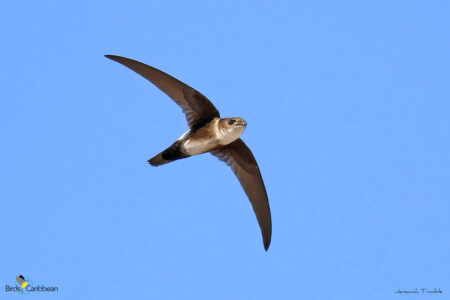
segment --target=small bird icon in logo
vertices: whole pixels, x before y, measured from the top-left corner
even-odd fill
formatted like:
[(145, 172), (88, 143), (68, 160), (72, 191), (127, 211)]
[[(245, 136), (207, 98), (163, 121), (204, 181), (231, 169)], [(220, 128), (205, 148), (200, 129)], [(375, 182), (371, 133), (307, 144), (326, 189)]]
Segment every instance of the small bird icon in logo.
[(24, 290), (28, 284), (28, 280), (25, 280), (24, 276), (22, 275), (18, 276), (16, 276), (16, 280), (19, 284), (21, 287), (21, 293), (24, 293)]

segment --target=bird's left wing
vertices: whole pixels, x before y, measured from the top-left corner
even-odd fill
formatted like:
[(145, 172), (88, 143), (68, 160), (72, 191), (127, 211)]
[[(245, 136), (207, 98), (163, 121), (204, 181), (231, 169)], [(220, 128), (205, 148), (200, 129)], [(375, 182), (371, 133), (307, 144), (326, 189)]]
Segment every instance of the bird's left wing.
[(267, 251), (270, 245), (272, 229), (270, 208), (266, 191), (262, 177), (256, 161), (251, 151), (241, 139), (237, 139), (237, 140), (224, 147), (210, 152), (230, 166), (238, 178), (252, 205), (255, 213), (262, 233), (265, 250)]
[(194, 130), (201, 127), (216, 117), (220, 117), (220, 114), (213, 104), (206, 97), (196, 90), (177, 79), (157, 69), (135, 60), (115, 55), (105, 55), (106, 57), (119, 63), (127, 67), (136, 72), (151, 82), (176, 102), (182, 109), (186, 116), (186, 119), (190, 128)]

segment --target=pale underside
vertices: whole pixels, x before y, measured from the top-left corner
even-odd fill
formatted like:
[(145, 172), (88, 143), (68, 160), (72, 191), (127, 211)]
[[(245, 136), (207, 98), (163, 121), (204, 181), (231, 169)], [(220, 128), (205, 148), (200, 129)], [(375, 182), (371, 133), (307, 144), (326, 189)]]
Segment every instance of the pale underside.
[(188, 155), (196, 155), (211, 151), (215, 149), (220, 146), (224, 146), (229, 144), (238, 139), (242, 134), (244, 130), (244, 127), (236, 129), (230, 132), (222, 130), (219, 126), (219, 118), (215, 118), (201, 129), (191, 134), (191, 130), (183, 134), (179, 139), (181, 142), (182, 151)]

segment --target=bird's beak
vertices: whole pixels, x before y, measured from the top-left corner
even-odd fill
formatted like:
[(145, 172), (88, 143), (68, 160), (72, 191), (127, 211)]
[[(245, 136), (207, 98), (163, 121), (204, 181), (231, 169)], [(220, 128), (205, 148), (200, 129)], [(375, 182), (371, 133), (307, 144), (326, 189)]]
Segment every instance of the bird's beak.
[(239, 120), (237, 124), (241, 126), (246, 127), (247, 123), (245, 120), (240, 120), (240, 122)]

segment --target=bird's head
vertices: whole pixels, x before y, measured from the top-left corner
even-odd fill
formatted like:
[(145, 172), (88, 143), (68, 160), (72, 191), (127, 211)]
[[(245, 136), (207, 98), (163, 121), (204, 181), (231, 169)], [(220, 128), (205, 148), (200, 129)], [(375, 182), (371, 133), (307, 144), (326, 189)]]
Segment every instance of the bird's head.
[(226, 118), (220, 119), (219, 124), (219, 128), (222, 135), (227, 144), (239, 138), (245, 130), (247, 123), (244, 119), (236, 117), (234, 118)]

